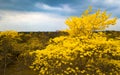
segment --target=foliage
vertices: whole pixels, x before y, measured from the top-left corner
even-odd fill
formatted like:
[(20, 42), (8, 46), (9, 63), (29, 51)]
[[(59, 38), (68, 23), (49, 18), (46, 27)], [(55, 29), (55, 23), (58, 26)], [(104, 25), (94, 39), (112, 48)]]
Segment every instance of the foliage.
[(65, 23), (68, 25), (69, 29), (67, 30), (68, 32), (69, 33), (73, 36), (90, 35), (89, 36), (91, 35), (93, 31), (99, 30), (103, 30), (108, 27), (112, 24), (113, 26), (116, 22), (116, 20), (117, 18), (110, 19), (110, 14), (107, 14), (106, 11), (100, 12), (102, 11), (98, 10), (94, 13), (90, 10), (92, 9), (87, 9), (80, 17), (74, 16), (71, 17), (66, 20)]
[[(6, 62), (6, 65), (12, 62), (14, 62), (12, 61), (16, 59), (14, 58), (15, 56), (13, 55), (16, 55), (18, 50), (18, 48), (16, 51), (17, 41), (20, 40), (18, 32), (14, 31), (3, 31), (5, 32), (0, 32), (0, 58), (1, 56), (0, 63), (1, 63)], [(4, 64), (5, 64), (5, 63), (4, 63)]]
[[(29, 53), (35, 55), (36, 55), (35, 60), (30, 67), (31, 68), (35, 69), (33, 70), (38, 70), (40, 74), (41, 75), (58, 74), (63, 75), (61, 74), (66, 75), (64, 74), (74, 75), (85, 74), (83, 75), (89, 74), (93, 74), (97, 75), (102, 74), (118, 74), (119, 72), (120, 66), (118, 61), (116, 60), (118, 59), (113, 59), (114, 57), (119, 56), (120, 59), (120, 46), (119, 48), (120, 43), (119, 43), (120, 41), (107, 40), (106, 37), (104, 37), (96, 36), (96, 33), (95, 36), (97, 37), (90, 39), (85, 38), (87, 37), (78, 37), (72, 38), (74, 37), (63, 36), (56, 38), (52, 40), (52, 44), (48, 45), (45, 50), (39, 50), (32, 52)], [(102, 68), (103, 67), (105, 68)]]
[(46, 48), (42, 50), (38, 50), (30, 52), (29, 51), (29, 55), (32, 57), (35, 57), (33, 62), (32, 62), (31, 66), (28, 66), (34, 70), (39, 72), (39, 75), (119, 75), (120, 73), (120, 40), (116, 40), (109, 38), (106, 37), (106, 34), (99, 32), (96, 33), (93, 31), (102, 30), (106, 28), (111, 24), (115, 24), (116, 22), (116, 18), (110, 20), (110, 15), (107, 15), (105, 11), (104, 12), (100, 12), (100, 10), (99, 10), (94, 13), (90, 14), (90, 10), (86, 10), (82, 15), (81, 17), (71, 17), (71, 18), (66, 20), (66, 24), (70, 27), (68, 28), (70, 29), (66, 30), (70, 35), (62, 36), (51, 39), (49, 44)]
[[(49, 41), (48, 40), (55, 37), (63, 35), (65, 35), (68, 33), (64, 32), (66, 33), (62, 32), (18, 32), (10, 30), (8, 31), (1, 31), (0, 34), (0, 73), (5, 75), (6, 73), (6, 75), (10, 73), (9, 72), (8, 70), (9, 68), (11, 72), (11, 68), (15, 68), (12, 66), (16, 65), (20, 65), (19, 66), (15, 66), (16, 70), (17, 69), (25, 68), (25, 69), (29, 70), (30, 69), (26, 68), (25, 67), (31, 66), (30, 65), (33, 61), (34, 55), (33, 57), (29, 56), (29, 52), (33, 51), (37, 49), (43, 49), (50, 43), (48, 43)], [(23, 73), (21, 74), (23, 74), (27, 71), (25, 70), (24, 70), (25, 72)], [(22, 71), (21, 69), (20, 73)], [(13, 74), (14, 75), (14, 71)]]

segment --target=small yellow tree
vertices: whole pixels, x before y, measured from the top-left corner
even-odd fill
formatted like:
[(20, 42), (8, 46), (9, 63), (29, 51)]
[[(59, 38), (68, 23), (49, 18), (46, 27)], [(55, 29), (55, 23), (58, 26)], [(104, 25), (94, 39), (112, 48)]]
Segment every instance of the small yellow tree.
[(106, 11), (101, 12), (100, 10), (95, 11), (97, 12), (92, 12), (91, 8), (90, 8), (86, 10), (85, 10), (81, 16), (80, 17), (74, 16), (71, 17), (66, 20), (65, 22), (69, 28), (67, 31), (70, 35), (74, 36), (78, 36), (85, 35), (86, 36), (87, 35), (91, 35), (92, 32), (98, 30), (103, 30), (111, 25), (114, 25), (116, 22), (117, 18), (110, 19), (110, 17), (111, 15), (106, 13)]
[(2, 67), (4, 64), (4, 75), (5, 75), (6, 71), (6, 68), (8, 64), (12, 63), (12, 59), (13, 60), (16, 58), (14, 56), (17, 51), (16, 49), (15, 51), (15, 44), (17, 44), (17, 40), (20, 40), (18, 32), (14, 31), (2, 31), (4, 32), (0, 32), (0, 58), (1, 56), (0, 63)]

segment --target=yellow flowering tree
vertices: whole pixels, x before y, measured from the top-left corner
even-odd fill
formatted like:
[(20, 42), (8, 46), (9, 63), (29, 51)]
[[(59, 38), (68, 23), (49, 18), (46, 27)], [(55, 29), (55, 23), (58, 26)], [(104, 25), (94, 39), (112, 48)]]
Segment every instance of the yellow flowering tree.
[(69, 31), (67, 32), (74, 36), (89, 35), (91, 35), (93, 31), (99, 30), (103, 30), (110, 26), (110, 25), (114, 25), (116, 22), (117, 18), (110, 19), (110, 14), (107, 14), (106, 11), (101, 12), (100, 10), (97, 10), (95, 13), (90, 10), (92, 9), (88, 9), (85, 11), (84, 12), (80, 17), (74, 16), (71, 17), (66, 20), (65, 22), (69, 28), (67, 31)]
[(34, 56), (35, 58), (30, 67), (31, 68), (34, 70), (39, 72), (39, 75), (108, 75), (113, 74), (111, 75), (116, 75), (120, 74), (120, 40), (115, 40), (107, 38), (105, 34), (101, 32), (99, 32), (95, 33), (94, 31), (98, 30), (102, 30), (106, 28), (111, 24), (115, 24), (116, 22), (116, 18), (110, 19), (110, 15), (107, 15), (106, 12), (100, 12), (100, 10), (99, 10), (94, 13), (90, 14), (90, 10), (86, 10), (82, 15), (81, 17), (70, 17), (70, 18), (66, 20), (66, 23), (69, 27), (69, 29), (65, 31), (67, 32), (71, 35), (62, 36), (51, 39), (49, 44), (45, 49), (41, 50), (37, 50), (29, 53), (32, 57)]
[(16, 56), (19, 51), (19, 49), (15, 47), (17, 47), (17, 41), (20, 40), (18, 32), (14, 31), (2, 31), (4, 32), (0, 32), (0, 67), (4, 67), (4, 75), (5, 75), (6, 69), (9, 64), (13, 63), (14, 60), (16, 60)]
[[(9, 63), (10, 62), (9, 58), (10, 60), (12, 56), (13, 57), (12, 53), (13, 55), (15, 51), (16, 53), (18, 49), (16, 51), (15, 47), (16, 49), (15, 45), (16, 46), (15, 44), (17, 43), (17, 40), (20, 40), (18, 32), (14, 31), (2, 31), (4, 32), (0, 32), (0, 56), (1, 60), (0, 58), (0, 64), (2, 60), (6, 61), (4, 60), (8, 61), (9, 59)], [(8, 60), (6, 60), (7, 58)], [(12, 58), (12, 59), (13, 59), (14, 58)], [(2, 63), (3, 63), (3, 62), (2, 61)], [(7, 63), (8, 63), (8, 62), (7, 61)]]

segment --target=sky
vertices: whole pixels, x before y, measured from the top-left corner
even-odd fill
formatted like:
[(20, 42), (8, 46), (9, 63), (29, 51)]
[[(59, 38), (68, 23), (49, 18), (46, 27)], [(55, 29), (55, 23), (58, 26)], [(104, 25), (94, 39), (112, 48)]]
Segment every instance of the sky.
[(100, 9), (104, 11), (105, 10), (109, 13), (111, 14), (112, 12), (112, 17), (118, 17), (117, 24), (115, 26), (111, 26), (107, 29), (110, 30), (120, 31), (120, 12), (119, 14), (120, 6), (120, 0), (0, 0), (0, 31), (10, 30), (23, 31), (55, 31), (62, 30), (68, 28), (65, 24), (65, 21), (68, 17), (73, 16), (77, 16), (79, 17), (83, 11), (87, 9), (90, 6), (92, 6), (94, 11), (95, 10)]

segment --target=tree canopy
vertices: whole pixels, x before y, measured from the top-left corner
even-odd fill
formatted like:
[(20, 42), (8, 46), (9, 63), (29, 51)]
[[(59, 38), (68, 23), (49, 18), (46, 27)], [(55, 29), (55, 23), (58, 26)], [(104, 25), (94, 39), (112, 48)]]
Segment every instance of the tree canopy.
[(107, 28), (111, 25), (115, 25), (116, 23), (117, 18), (111, 18), (111, 14), (107, 14), (106, 11), (101, 11), (100, 9), (94, 12), (91, 10), (91, 8), (90, 8), (86, 10), (85, 10), (81, 16), (80, 17), (74, 16), (72, 16), (65, 21), (66, 25), (70, 28), (67, 30), (70, 35), (76, 36), (77, 34), (77, 36), (80, 35), (80, 36), (83, 35), (89, 35), (94, 31), (99, 30), (103, 30)]

